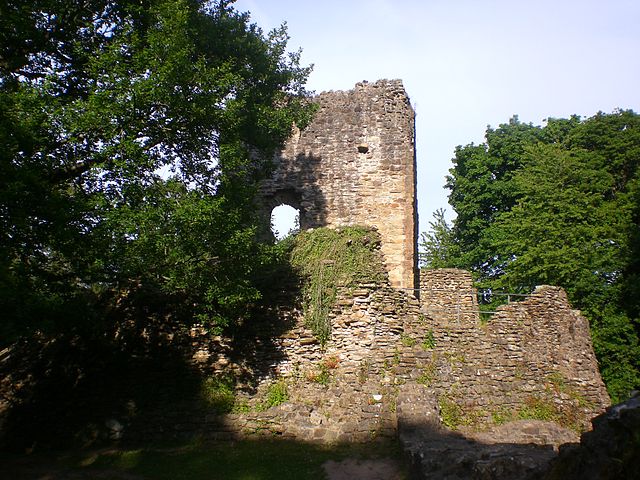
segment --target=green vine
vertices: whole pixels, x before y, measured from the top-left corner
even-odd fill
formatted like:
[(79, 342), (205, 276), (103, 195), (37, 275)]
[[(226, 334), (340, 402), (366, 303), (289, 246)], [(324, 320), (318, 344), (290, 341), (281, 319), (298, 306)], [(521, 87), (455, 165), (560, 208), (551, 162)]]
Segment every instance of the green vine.
[(377, 282), (384, 278), (384, 271), (381, 260), (377, 252), (380, 242), (378, 232), (364, 227), (345, 227), (340, 229), (321, 228), (302, 232), (296, 237), (294, 247), (291, 254), (291, 263), (304, 279), (302, 289), (305, 318), (306, 324), (314, 333), (322, 345), (326, 344), (331, 332), (329, 314), (334, 307), (339, 289), (356, 287), (359, 283)]

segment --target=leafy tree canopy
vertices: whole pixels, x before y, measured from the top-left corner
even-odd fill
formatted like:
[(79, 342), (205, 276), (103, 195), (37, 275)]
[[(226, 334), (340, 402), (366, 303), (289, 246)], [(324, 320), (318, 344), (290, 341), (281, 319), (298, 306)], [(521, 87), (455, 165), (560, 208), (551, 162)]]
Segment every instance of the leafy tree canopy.
[(445, 268), (454, 266), (459, 257), (456, 240), (451, 227), (447, 222), (445, 216), (445, 210), (441, 208), (437, 210), (433, 213), (433, 220), (429, 222), (429, 230), (421, 234), (420, 243), (420, 251), (419, 256), (421, 267), (426, 268)]
[(0, 5), (0, 301), (2, 342), (30, 330), (89, 329), (115, 315), (157, 315), (221, 327), (242, 316), (260, 293), (254, 280), (260, 267), (271, 260), (267, 247), (255, 242), (256, 221), (252, 201), (256, 183), (270, 166), (265, 160), (289, 136), (292, 122), (305, 126), (313, 112), (304, 85), (311, 68), (299, 66), (299, 53), (288, 53), (286, 26), (266, 34), (228, 1), (180, 0), (7, 0)]

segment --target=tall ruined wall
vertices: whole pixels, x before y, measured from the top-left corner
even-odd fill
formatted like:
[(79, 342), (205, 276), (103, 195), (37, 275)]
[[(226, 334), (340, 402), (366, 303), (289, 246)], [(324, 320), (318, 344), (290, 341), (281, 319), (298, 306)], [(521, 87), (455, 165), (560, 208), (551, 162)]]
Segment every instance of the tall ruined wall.
[(353, 90), (321, 93), (316, 99), (319, 108), (312, 123), (302, 131), (296, 131), (275, 161), (276, 167), (273, 176), (262, 184), (262, 204), (266, 218), (275, 206), (285, 203), (300, 210), (300, 225), (302, 229), (324, 226), (365, 225), (376, 227), (382, 236), (382, 250), (392, 287), (415, 288), (417, 278), (417, 229), (416, 174), (414, 132), (414, 112), (400, 80), (383, 80), (373, 83), (358, 83)]
[(544, 401), (554, 402), (558, 408), (580, 410), (582, 422), (603, 410), (611, 402), (601, 379), (592, 345), (587, 321), (578, 311), (571, 308), (565, 292), (560, 287), (540, 286), (527, 299), (498, 307), (497, 312), (485, 322), (480, 321), (470, 274), (462, 270), (444, 269), (421, 272), (421, 309), (427, 315), (435, 338), (433, 368), (438, 371), (438, 382), (434, 385), (439, 392), (456, 398), (466, 409), (494, 413), (502, 409), (517, 409), (519, 405)]

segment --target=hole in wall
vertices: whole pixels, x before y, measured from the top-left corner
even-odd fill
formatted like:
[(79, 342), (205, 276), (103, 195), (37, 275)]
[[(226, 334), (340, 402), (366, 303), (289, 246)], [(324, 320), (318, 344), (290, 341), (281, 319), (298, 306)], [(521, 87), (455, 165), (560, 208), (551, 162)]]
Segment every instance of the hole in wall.
[(277, 241), (279, 241), (299, 231), (300, 229), (300, 211), (288, 204), (282, 204), (273, 208), (271, 215), (271, 231)]

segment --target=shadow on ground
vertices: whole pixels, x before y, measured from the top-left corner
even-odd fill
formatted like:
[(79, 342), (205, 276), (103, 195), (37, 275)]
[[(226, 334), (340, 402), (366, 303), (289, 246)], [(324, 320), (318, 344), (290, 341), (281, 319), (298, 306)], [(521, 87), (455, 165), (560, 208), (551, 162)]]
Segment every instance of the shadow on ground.
[(475, 440), (437, 425), (422, 422), (400, 425), (399, 440), (384, 439), (364, 444), (321, 445), (267, 437), (251, 440), (232, 439), (224, 442), (206, 442), (194, 440), (171, 444), (114, 445), (100, 449), (91, 449), (0, 455), (0, 479), (29, 480), (83, 480), (88, 479), (139, 480), (163, 479), (252, 480), (286, 479), (367, 480), (449, 479), (498, 480), (557, 480), (637, 478), (637, 468), (640, 452), (637, 436), (640, 425), (640, 399), (633, 400), (620, 407), (614, 407), (594, 420), (595, 431), (584, 433), (581, 444), (562, 445), (559, 456), (552, 446), (516, 443), (497, 443)]
[[(209, 366), (194, 361), (194, 356), (202, 345), (194, 338), (192, 325), (185, 325), (163, 310), (161, 299), (156, 296), (149, 299), (136, 300), (144, 309), (121, 304), (117, 310), (104, 308), (104, 317), (100, 324), (46, 334), (39, 332), (21, 338), (0, 352), (0, 450), (14, 452), (31, 452), (105, 445), (120, 438), (124, 425), (133, 426), (160, 412), (198, 411), (223, 414), (228, 405), (217, 405), (203, 394), (203, 387), (216, 373)], [(243, 369), (230, 379), (232, 383), (241, 382), (249, 388), (270, 373), (271, 363), (263, 361), (265, 356), (277, 361), (286, 354), (275, 347), (273, 340), (291, 327), (282, 317), (277, 304), (296, 305), (298, 278), (286, 261), (282, 261), (256, 280), (263, 292), (264, 301), (256, 304), (252, 315), (224, 332), (224, 346), (216, 346), (233, 362), (242, 363)], [(273, 278), (287, 279), (274, 283)], [(260, 355), (256, 354), (259, 345)]]
[(344, 480), (349, 473), (349, 480), (403, 480), (408, 478), (407, 471), (398, 443), (393, 441), (380, 442), (370, 445), (340, 445), (326, 446), (290, 441), (263, 439), (259, 441), (235, 441), (211, 443), (190, 443), (181, 445), (140, 449), (105, 449), (96, 451), (54, 455), (35, 454), (31, 456), (15, 456), (2, 458), (4, 467), (0, 478), (19, 480), (60, 480), (106, 478), (116, 480), (168, 479), (212, 480), (284, 480), (315, 479)]

